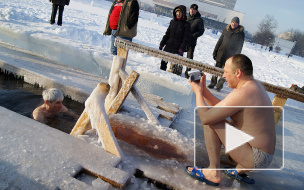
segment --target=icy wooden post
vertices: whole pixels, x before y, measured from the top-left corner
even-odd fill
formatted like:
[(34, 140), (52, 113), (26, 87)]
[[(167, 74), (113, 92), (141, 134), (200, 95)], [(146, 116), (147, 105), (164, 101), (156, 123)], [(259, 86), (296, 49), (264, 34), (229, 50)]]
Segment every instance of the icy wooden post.
[(275, 126), (276, 126), (281, 116), (281, 113), (284, 106), (287, 100), (287, 98), (283, 98), (276, 94), (272, 102), (272, 105), (275, 106), (279, 106), (282, 108), (274, 108), (274, 114), (275, 122)]
[(83, 134), (90, 128), (91, 128), (90, 121), (90, 119), (86, 111), (86, 109), (85, 109), (79, 118), (77, 122), (71, 132), (70, 135), (77, 137), (78, 135), (82, 135)]
[(109, 122), (104, 106), (105, 99), (109, 91), (109, 85), (105, 83), (99, 83), (95, 89), (93, 91), (88, 99), (86, 100), (85, 105), (87, 109), (87, 112), (90, 118), (92, 128), (95, 128), (102, 143), (105, 150), (119, 157), (123, 157), (122, 151), (121, 150), (115, 137)]
[[(131, 92), (138, 102), (142, 109), (145, 113), (148, 119), (153, 122), (157, 125), (161, 125), (160, 124), (158, 120), (151, 111), (147, 103), (143, 97), (140, 92), (135, 85), (131, 88)], [(124, 70), (120, 69), (119, 72), (119, 74), (124, 83), (125, 82), (128, 76), (128, 75)]]
[(108, 116), (109, 115), (117, 113), (131, 89), (137, 80), (139, 76), (139, 74), (132, 70), (130, 74), (123, 85), (119, 92), (115, 98), (111, 105), (107, 111)]
[[(128, 50), (125, 49), (119, 46), (118, 45), (118, 49), (117, 56), (124, 58), (123, 62), (121, 66), (122, 69), (125, 70), (127, 60), (128, 54)], [(122, 83), (121, 79), (119, 79), (118, 88), (118, 90), (116, 94), (118, 94), (119, 91), (122, 85)]]
[(125, 59), (121, 57), (117, 56), (114, 56), (113, 59), (112, 65), (110, 73), (108, 82), (111, 87), (108, 96), (106, 97), (105, 104), (105, 110), (108, 110), (118, 93), (120, 89), (119, 82), (120, 84), (119, 70), (122, 66), (124, 63)]
[(78, 120), (71, 133), (71, 135), (75, 136), (83, 134), (88, 127), (89, 123), (91, 123), (92, 127), (96, 129), (100, 140), (105, 150), (114, 155), (123, 158), (123, 155), (121, 150), (115, 137), (109, 122), (104, 106), (105, 99), (109, 91), (110, 86), (106, 83), (99, 83), (85, 103), (85, 109), (81, 116)]

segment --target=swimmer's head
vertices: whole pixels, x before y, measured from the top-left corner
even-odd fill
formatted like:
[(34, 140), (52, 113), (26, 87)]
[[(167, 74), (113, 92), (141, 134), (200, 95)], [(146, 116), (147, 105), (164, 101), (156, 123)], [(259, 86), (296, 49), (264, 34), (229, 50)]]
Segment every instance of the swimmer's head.
[(51, 88), (44, 90), (42, 93), (43, 99), (44, 101), (48, 100), (50, 102), (59, 101), (63, 101), (64, 98), (62, 92), (59, 90), (55, 88)]
[(252, 76), (253, 74), (253, 66), (251, 60), (246, 55), (242, 54), (238, 54), (231, 57), (232, 61), (232, 68), (235, 72), (238, 69), (240, 69), (245, 76)]
[(246, 56), (242, 54), (238, 54), (229, 58), (226, 62), (224, 68), (224, 72), (222, 77), (226, 80), (228, 87), (233, 88), (237, 88), (240, 83), (241, 82), (245, 80), (249, 80), (253, 79), (253, 68), (251, 60)]

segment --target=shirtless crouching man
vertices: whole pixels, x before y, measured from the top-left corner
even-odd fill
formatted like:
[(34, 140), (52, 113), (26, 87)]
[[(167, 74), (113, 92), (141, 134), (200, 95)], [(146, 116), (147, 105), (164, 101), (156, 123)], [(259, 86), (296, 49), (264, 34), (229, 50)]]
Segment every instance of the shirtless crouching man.
[(34, 119), (42, 123), (47, 123), (48, 119), (52, 119), (57, 113), (64, 113), (68, 112), (68, 110), (62, 103), (63, 99), (64, 99), (63, 95), (60, 90), (59, 90), (55, 88), (51, 88), (44, 90), (42, 94), (44, 102), (44, 104), (38, 107), (34, 110), (32, 114)]
[[(220, 152), (222, 143), (225, 147), (225, 126), (226, 118), (230, 117), (232, 121), (231, 124), (236, 128), (254, 137), (254, 139), (244, 144), (229, 152), (230, 157), (236, 161), (237, 165), (235, 170), (228, 170), (224, 172), (234, 178), (240, 180), (246, 171), (243, 169), (265, 168), (269, 166), (272, 160), (275, 149), (275, 130), (274, 113), (272, 108), (248, 108), (240, 107), (218, 108), (215, 107), (210, 109), (206, 107), (201, 107), (197, 109), (201, 121), (204, 126), (204, 137), (210, 163), (208, 169), (220, 169)], [(236, 106), (272, 106), (271, 102), (263, 86), (253, 78), (253, 69), (251, 60), (246, 55), (238, 54), (228, 59), (225, 64), (223, 78), (225, 78), (229, 87), (235, 89), (222, 100), (216, 98), (206, 87), (206, 77), (204, 74), (199, 82), (189, 82), (196, 96), (196, 101), (197, 107), (202, 106)], [(218, 186), (222, 179), (221, 170), (201, 170), (196, 167), (186, 167), (186, 171), (193, 177), (210, 185)]]

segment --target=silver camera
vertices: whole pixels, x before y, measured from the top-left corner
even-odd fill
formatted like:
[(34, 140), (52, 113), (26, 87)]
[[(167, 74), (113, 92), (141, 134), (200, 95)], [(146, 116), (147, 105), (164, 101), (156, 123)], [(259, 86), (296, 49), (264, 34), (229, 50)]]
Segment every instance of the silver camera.
[(198, 70), (191, 70), (193, 71), (189, 71), (188, 74), (191, 82), (196, 81), (201, 79), (202, 75), (200, 71)]

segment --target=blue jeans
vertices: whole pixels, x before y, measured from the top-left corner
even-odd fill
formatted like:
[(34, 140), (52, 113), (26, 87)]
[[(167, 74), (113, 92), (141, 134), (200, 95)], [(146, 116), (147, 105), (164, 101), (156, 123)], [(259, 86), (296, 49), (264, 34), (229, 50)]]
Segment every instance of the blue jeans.
[(112, 30), (111, 35), (111, 46), (110, 50), (113, 55), (117, 55), (117, 48), (118, 47), (114, 46), (115, 38), (118, 37), (122, 39), (124, 39), (132, 42), (132, 38), (126, 37), (115, 36), (115, 34), (117, 30)]

